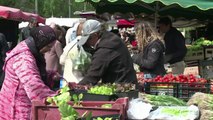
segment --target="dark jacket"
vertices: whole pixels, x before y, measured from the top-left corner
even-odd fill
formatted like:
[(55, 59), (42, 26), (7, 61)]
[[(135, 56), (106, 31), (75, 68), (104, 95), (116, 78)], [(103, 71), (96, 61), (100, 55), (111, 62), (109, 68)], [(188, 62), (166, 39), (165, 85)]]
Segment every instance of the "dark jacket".
[(25, 27), (21, 30), (21, 34), (22, 40), (20, 41), (27, 39), (30, 35), (30, 31), (32, 29), (28, 26), (26, 27)]
[(152, 42), (151, 42), (145, 46), (144, 50), (140, 53), (132, 56), (133, 62), (139, 65), (140, 66), (140, 70), (146, 74), (151, 74), (155, 76), (160, 75), (164, 75), (166, 72), (164, 66), (164, 56), (163, 54), (165, 49), (163, 44), (160, 40), (156, 40)]
[(130, 54), (127, 48), (120, 37), (119, 37), (113, 33), (105, 31), (102, 35), (100, 39), (100, 41), (96, 48), (92, 57), (92, 61), (90, 66), (85, 77), (84, 78), (79, 84), (95, 84), (101, 79), (103, 84), (104, 83), (123, 83), (121, 82), (128, 83), (137, 83), (136, 74), (136, 73), (133, 67), (133, 62), (131, 58)]
[(172, 64), (183, 60), (186, 54), (187, 50), (185, 43), (185, 39), (181, 33), (181, 32), (177, 30), (178, 29), (172, 27), (165, 35), (164, 37), (166, 50), (165, 51), (166, 63), (168, 63)]
[(0, 33), (0, 87), (1, 87), (4, 77), (4, 73), (2, 67), (3, 69), (4, 62), (6, 57), (6, 53), (9, 49), (6, 39), (4, 35), (5, 34)]

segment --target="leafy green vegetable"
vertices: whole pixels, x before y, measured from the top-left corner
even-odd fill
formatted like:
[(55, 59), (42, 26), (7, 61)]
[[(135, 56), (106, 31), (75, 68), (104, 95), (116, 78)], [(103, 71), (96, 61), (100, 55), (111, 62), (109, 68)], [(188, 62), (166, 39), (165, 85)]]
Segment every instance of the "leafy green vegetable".
[(97, 94), (107, 95), (111, 95), (115, 93), (115, 86), (111, 85), (104, 84), (104, 85), (99, 86), (95, 86), (91, 88), (90, 89), (89, 91), (88, 89), (88, 93)]
[[(77, 120), (75, 119), (79, 118), (79, 114), (72, 106), (67, 104), (67, 102), (71, 100), (71, 96), (69, 92), (70, 89), (69, 89), (68, 85), (64, 87), (60, 89), (60, 90), (59, 94), (53, 97), (48, 97), (46, 101), (50, 103), (54, 103), (58, 106), (58, 110), (60, 111), (61, 116), (61, 120)], [(73, 96), (74, 104), (75, 105), (81, 106), (80, 105), (80, 101), (83, 97), (83, 94), (79, 94), (78, 96), (74, 94)], [(90, 120), (92, 116), (92, 115), (91, 111), (89, 114), (84, 113), (83, 117), (86, 117), (86, 120)]]
[(61, 117), (64, 118), (66, 118), (72, 116), (74, 118), (78, 118), (78, 113), (72, 106), (68, 105), (66, 101), (61, 101), (58, 105), (60, 113), (61, 113)]
[(93, 120), (112, 120), (114, 118), (111, 118), (107, 117), (103, 119), (104, 118), (99, 117), (96, 119)]
[(186, 102), (185, 102), (182, 100), (171, 96), (165, 95), (160, 95), (156, 96), (156, 95), (145, 94), (141, 94), (141, 96), (144, 102), (147, 102), (153, 105), (158, 106), (186, 106)]
[(76, 93), (75, 95), (74, 93), (72, 97), (74, 101), (74, 106), (81, 106), (80, 100), (81, 101), (83, 97), (83, 94), (82, 93), (77, 96)]
[(171, 108), (162, 108), (162, 113), (163, 113), (174, 116), (187, 116), (189, 114), (189, 110), (185, 109)]

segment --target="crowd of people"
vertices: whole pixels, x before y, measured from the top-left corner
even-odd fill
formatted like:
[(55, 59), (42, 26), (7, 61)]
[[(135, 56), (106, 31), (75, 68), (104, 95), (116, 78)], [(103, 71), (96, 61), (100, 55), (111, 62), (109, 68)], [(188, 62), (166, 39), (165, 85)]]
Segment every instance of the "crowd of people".
[[(171, 63), (173, 74), (182, 74), (184, 70), (184, 64), (183, 59), (186, 53), (185, 39), (181, 33), (176, 28), (172, 27), (172, 21), (167, 17), (159, 20), (159, 30), (155, 29), (148, 21), (141, 21), (135, 24), (135, 32), (130, 34), (124, 31), (107, 31), (102, 23), (96, 20), (88, 20), (77, 23), (72, 27), (66, 31), (64, 28), (54, 23), (49, 26), (38, 26), (33, 19), (28, 27), (22, 30), (22, 40), (16, 47), (9, 51), (3, 34), (0, 34), (0, 43), (1, 54), (0, 58), (1, 76), (2, 87), (0, 93), (0, 119), (4, 120), (15, 119), (30, 119), (31, 106), (33, 100), (43, 100), (50, 96), (56, 95), (56, 91), (59, 87), (60, 80), (63, 81), (63, 86), (68, 82), (74, 82), (80, 85), (95, 85), (100, 81), (103, 83), (131, 83), (138, 84), (133, 64), (137, 64), (141, 72), (143, 72), (145, 78), (153, 78), (159, 75), (165, 75), (166, 71), (164, 67), (164, 63)], [(128, 44), (130, 44), (138, 49), (138, 54), (131, 54), (128, 48)], [(164, 38), (159, 34), (164, 33)], [(76, 61), (75, 61), (77, 57), (81, 57)]]

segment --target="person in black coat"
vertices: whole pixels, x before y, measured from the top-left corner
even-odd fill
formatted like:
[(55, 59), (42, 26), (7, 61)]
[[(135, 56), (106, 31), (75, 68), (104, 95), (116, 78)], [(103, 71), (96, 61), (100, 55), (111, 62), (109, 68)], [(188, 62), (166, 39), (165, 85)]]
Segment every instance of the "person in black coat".
[(165, 51), (164, 45), (160, 39), (160, 38), (158, 35), (149, 23), (144, 21), (144, 22), (137, 23), (135, 27), (136, 29), (136, 40), (138, 41), (139, 47), (139, 54), (136, 54), (132, 56), (133, 62), (140, 66), (140, 71), (144, 73), (144, 77), (147, 78), (153, 78), (157, 76), (158, 75), (162, 75), (162, 76), (167, 73), (164, 67), (164, 49)]
[(0, 33), (0, 88), (1, 88), (4, 78), (4, 74), (3, 69), (4, 61), (6, 57), (6, 53), (9, 49), (9, 46), (8, 45), (4, 34)]
[(177, 30), (177, 29), (172, 26), (172, 22), (170, 18), (168, 17), (162, 17), (159, 21), (159, 29), (161, 33), (165, 33), (164, 38), (166, 50), (165, 51), (165, 63), (169, 63), (171, 66), (173, 75), (174, 74), (182, 74), (184, 73), (185, 65), (184, 58), (187, 52), (187, 49), (185, 43), (185, 39), (181, 32)]
[(82, 37), (77, 44), (80, 45), (85, 45), (89, 46), (95, 50), (93, 52), (91, 64), (83, 80), (80, 81), (79, 84), (90, 84), (94, 85), (98, 83), (99, 79), (100, 81), (101, 79), (102, 83), (132, 83), (137, 84), (136, 73), (133, 67), (133, 62), (131, 58), (130, 54), (126, 46), (121, 38), (115, 34), (102, 29), (102, 25), (99, 21), (95, 20), (88, 20), (84, 23), (83, 28)]

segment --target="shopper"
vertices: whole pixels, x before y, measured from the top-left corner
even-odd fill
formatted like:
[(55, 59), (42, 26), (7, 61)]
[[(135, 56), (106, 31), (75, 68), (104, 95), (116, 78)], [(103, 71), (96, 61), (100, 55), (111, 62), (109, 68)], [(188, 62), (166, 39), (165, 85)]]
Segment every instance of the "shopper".
[(139, 47), (139, 54), (136, 54), (132, 56), (133, 61), (138, 65), (139, 65), (140, 71), (144, 73), (144, 78), (153, 78), (157, 76), (157, 75), (161, 75), (163, 76), (166, 72), (164, 66), (164, 54), (163, 56), (164, 50), (165, 50), (164, 45), (160, 39), (159, 35), (158, 34), (148, 22), (144, 21), (141, 22), (135, 25), (136, 33), (136, 40), (138, 41)]
[(30, 36), (30, 30), (33, 28), (38, 26), (38, 23), (36, 19), (35, 18), (31, 18), (31, 21), (30, 19), (29, 23), (27, 27), (22, 28), (21, 33), (21, 41), (24, 40)]
[[(80, 38), (81, 38), (81, 34), (83, 23), (84, 22), (79, 22), (81, 23), (76, 23), (73, 28), (69, 29), (69, 32), (67, 34), (71, 33), (70, 34), (72, 35), (66, 35), (71, 37), (66, 39), (71, 42), (68, 42), (68, 43), (63, 50), (63, 52), (61, 56), (60, 57), (60, 65), (61, 63), (64, 67), (63, 77), (69, 82), (73, 82), (78, 83), (82, 78), (83, 80), (83, 76), (79, 74), (74, 74), (72, 67), (73, 67), (72, 59), (70, 58), (75, 57), (78, 55), (78, 50), (77, 43)], [(63, 85), (66, 85), (64, 84), (67, 82), (63, 83)]]
[(47, 74), (45, 68), (45, 61), (43, 55), (46, 52), (50, 50), (54, 43), (56, 39), (56, 37), (53, 29), (48, 26), (39, 27), (32, 29), (30, 35), (33, 36), (21, 42), (9, 53), (7, 55), (4, 66), (5, 77), (2, 88), (0, 92), (0, 120), (30, 120), (31, 106), (33, 100), (44, 100), (46, 97), (55, 95), (55, 92), (50, 90), (49, 85), (47, 79)]
[(0, 33), (0, 52), (1, 50), (0, 55), (0, 90), (4, 79), (4, 76), (3, 67), (6, 56), (6, 52), (9, 51), (9, 46), (8, 45), (4, 34)]
[(82, 37), (78, 43), (79, 46), (84, 45), (89, 46), (94, 49), (94, 52), (92, 58), (91, 64), (83, 80), (78, 83), (81, 84), (90, 84), (94, 85), (98, 83), (101, 79), (102, 83), (137, 83), (136, 76), (136, 74), (133, 67), (133, 63), (129, 52), (122, 39), (118, 36), (113, 33), (107, 31), (103, 29), (102, 25), (99, 21), (95, 20), (88, 20), (83, 24)]
[(166, 50), (165, 51), (165, 63), (169, 63), (171, 66), (173, 75), (174, 74), (182, 74), (184, 73), (185, 65), (184, 61), (183, 61), (186, 54), (187, 50), (185, 43), (185, 39), (181, 32), (177, 30), (177, 29), (172, 26), (172, 22), (170, 18), (168, 17), (164, 17), (160, 19), (158, 23), (159, 23), (159, 28), (160, 32), (165, 33), (164, 39), (165, 43)]
[(56, 24), (50, 25), (51, 28), (53, 28), (56, 34), (56, 38), (57, 38), (53, 46), (50, 51), (46, 52), (45, 54), (46, 66), (46, 70), (49, 71), (54, 71), (59, 73), (62, 74), (62, 67), (59, 62), (60, 56), (62, 55), (63, 51), (63, 45), (61, 41), (65, 41), (65, 35), (64, 31), (65, 31), (63, 28)]

